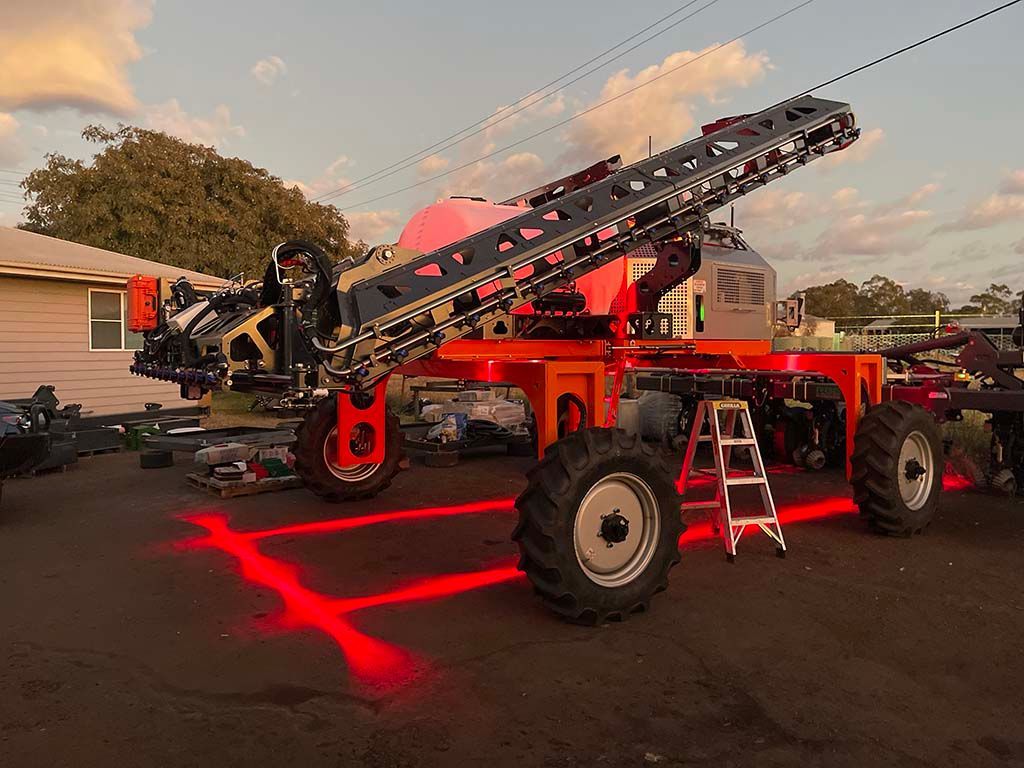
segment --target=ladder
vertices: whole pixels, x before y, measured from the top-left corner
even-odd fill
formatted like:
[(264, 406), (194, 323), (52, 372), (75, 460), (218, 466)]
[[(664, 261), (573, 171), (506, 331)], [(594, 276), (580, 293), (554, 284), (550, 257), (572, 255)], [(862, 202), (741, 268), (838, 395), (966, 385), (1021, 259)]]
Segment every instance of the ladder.
[[(699, 400), (678, 484), (679, 492), (685, 496), (697, 448), (701, 443), (711, 442), (715, 469), (697, 471), (716, 475), (717, 482), (715, 499), (708, 501), (682, 502), (681, 510), (718, 510), (712, 517), (712, 529), (722, 537), (725, 544), (727, 561), (734, 562), (738, 544), (747, 526), (756, 526), (777, 544), (776, 552), (779, 557), (785, 557), (786, 547), (784, 538), (746, 401), (731, 399)], [(764, 513), (752, 515), (734, 515), (729, 489), (738, 486), (758, 486)], [(733, 448), (742, 446), (749, 449), (754, 472), (737, 474), (730, 466)]]

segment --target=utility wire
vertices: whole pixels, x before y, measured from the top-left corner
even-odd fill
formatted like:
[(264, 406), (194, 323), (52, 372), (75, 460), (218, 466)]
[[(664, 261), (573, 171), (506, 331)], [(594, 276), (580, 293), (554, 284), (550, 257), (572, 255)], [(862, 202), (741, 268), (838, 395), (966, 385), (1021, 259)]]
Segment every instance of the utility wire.
[(1002, 11), (1023, 1), (1021, 0), (1011, 0), (1011, 1), (934, 34), (887, 54), (838, 76), (834, 77), (796, 95), (792, 98), (808, 94), (812, 91), (826, 87), (905, 53), (929, 43)]
[[(619, 59), (641, 46), (690, 19), (721, 0), (711, 0), (700, 8), (675, 22), (555, 89), (524, 105), (523, 102), (576, 73), (674, 16), (696, 4), (700, 0), (691, 0), (682, 6), (573, 69), (523, 96), (512, 103), (431, 145), (374, 172), (333, 190), (314, 197), (314, 201), (332, 199), (390, 176), (420, 161), (420, 156), (433, 150), (445, 151), (545, 100), (598, 70)], [(449, 144), (448, 142), (477, 127), (481, 127)], [(519, 104), (523, 105), (507, 114), (501, 115)]]
[(631, 94), (665, 77), (674, 73), (739, 40), (772, 24), (811, 4), (817, 0), (805, 0), (801, 3), (751, 28), (723, 43), (715, 45), (695, 57), (617, 95), (598, 103), (587, 109), (526, 137), (451, 169), (385, 194), (348, 206), (342, 210), (348, 210), (375, 202), (432, 182), (507, 151), (564, 126), (611, 103)]
[[(806, 1), (752, 28), (721, 45), (710, 49), (700, 56), (675, 68), (569, 118), (518, 141), (457, 167), (392, 192), (355, 204), (349, 208), (355, 208), (381, 200), (431, 182), (513, 148), (558, 128), (578, 118), (642, 88), (696, 60), (763, 28), (808, 5), (815, 0)], [(823, 82), (789, 98), (794, 98), (828, 86), (959, 30), (1020, 3), (1024, 0), (1011, 0), (1001, 5), (892, 52)]]

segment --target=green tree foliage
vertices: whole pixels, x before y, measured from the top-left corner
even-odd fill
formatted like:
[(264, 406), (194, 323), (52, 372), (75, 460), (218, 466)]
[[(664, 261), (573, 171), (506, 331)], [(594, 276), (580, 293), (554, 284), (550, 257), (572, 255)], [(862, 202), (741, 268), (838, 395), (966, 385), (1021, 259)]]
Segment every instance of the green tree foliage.
[(1002, 315), (1016, 314), (1019, 309), (1021, 300), (1024, 295), (1024, 291), (1014, 294), (1008, 285), (992, 283), (986, 291), (970, 296), (970, 303), (962, 308), (960, 312), (978, 312), (983, 314)]
[(913, 314), (929, 314), (937, 311), (948, 312), (950, 307), (949, 298), (942, 293), (919, 288), (908, 290), (890, 278), (877, 274), (859, 286), (842, 278), (829, 284), (810, 287), (804, 290), (806, 299), (805, 310), (808, 314), (828, 318), (859, 316)]
[(348, 242), (348, 223), (336, 208), (308, 202), (298, 189), (285, 187), (280, 179), (242, 159), (221, 157), (213, 148), (188, 143), (160, 132), (125, 126), (113, 131), (100, 126), (87, 126), (82, 137), (102, 147), (89, 165), (55, 153), (47, 156), (46, 166), (30, 173), (21, 184), (30, 197), (23, 229), (226, 278), (244, 271), (247, 276), (261, 275), (273, 246), (288, 239), (303, 238), (321, 245), (335, 261), (359, 249)]

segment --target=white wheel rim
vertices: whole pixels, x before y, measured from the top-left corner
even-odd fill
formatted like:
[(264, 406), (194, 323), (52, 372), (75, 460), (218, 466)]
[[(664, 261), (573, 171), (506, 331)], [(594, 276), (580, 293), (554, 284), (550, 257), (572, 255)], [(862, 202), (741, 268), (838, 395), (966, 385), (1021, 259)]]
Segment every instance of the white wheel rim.
[(930, 498), (935, 470), (935, 459), (931, 444), (925, 435), (919, 431), (914, 431), (905, 438), (900, 454), (897, 466), (897, 474), (901, 498), (909, 510), (916, 511), (922, 508)]
[(326, 467), (338, 479), (348, 482), (358, 482), (369, 477), (380, 467), (380, 463), (371, 463), (342, 466), (337, 463), (337, 426), (330, 430), (323, 447), (323, 455)]
[[(580, 503), (574, 525), (574, 543), (577, 560), (584, 574), (593, 582), (605, 587), (620, 587), (630, 583), (640, 576), (648, 566), (657, 548), (660, 530), (657, 499), (646, 481), (630, 473), (620, 472), (608, 475), (593, 485)], [(622, 541), (614, 542), (602, 535), (607, 519), (614, 515), (626, 520), (629, 529)]]

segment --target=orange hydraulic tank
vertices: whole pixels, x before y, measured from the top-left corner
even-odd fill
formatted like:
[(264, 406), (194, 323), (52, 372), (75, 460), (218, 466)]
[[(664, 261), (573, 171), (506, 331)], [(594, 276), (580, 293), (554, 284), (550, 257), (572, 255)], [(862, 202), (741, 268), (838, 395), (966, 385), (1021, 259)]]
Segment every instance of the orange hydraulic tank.
[(150, 331), (156, 328), (158, 324), (159, 290), (157, 278), (139, 275), (135, 275), (128, 280), (127, 287), (127, 327), (130, 332), (139, 333)]

